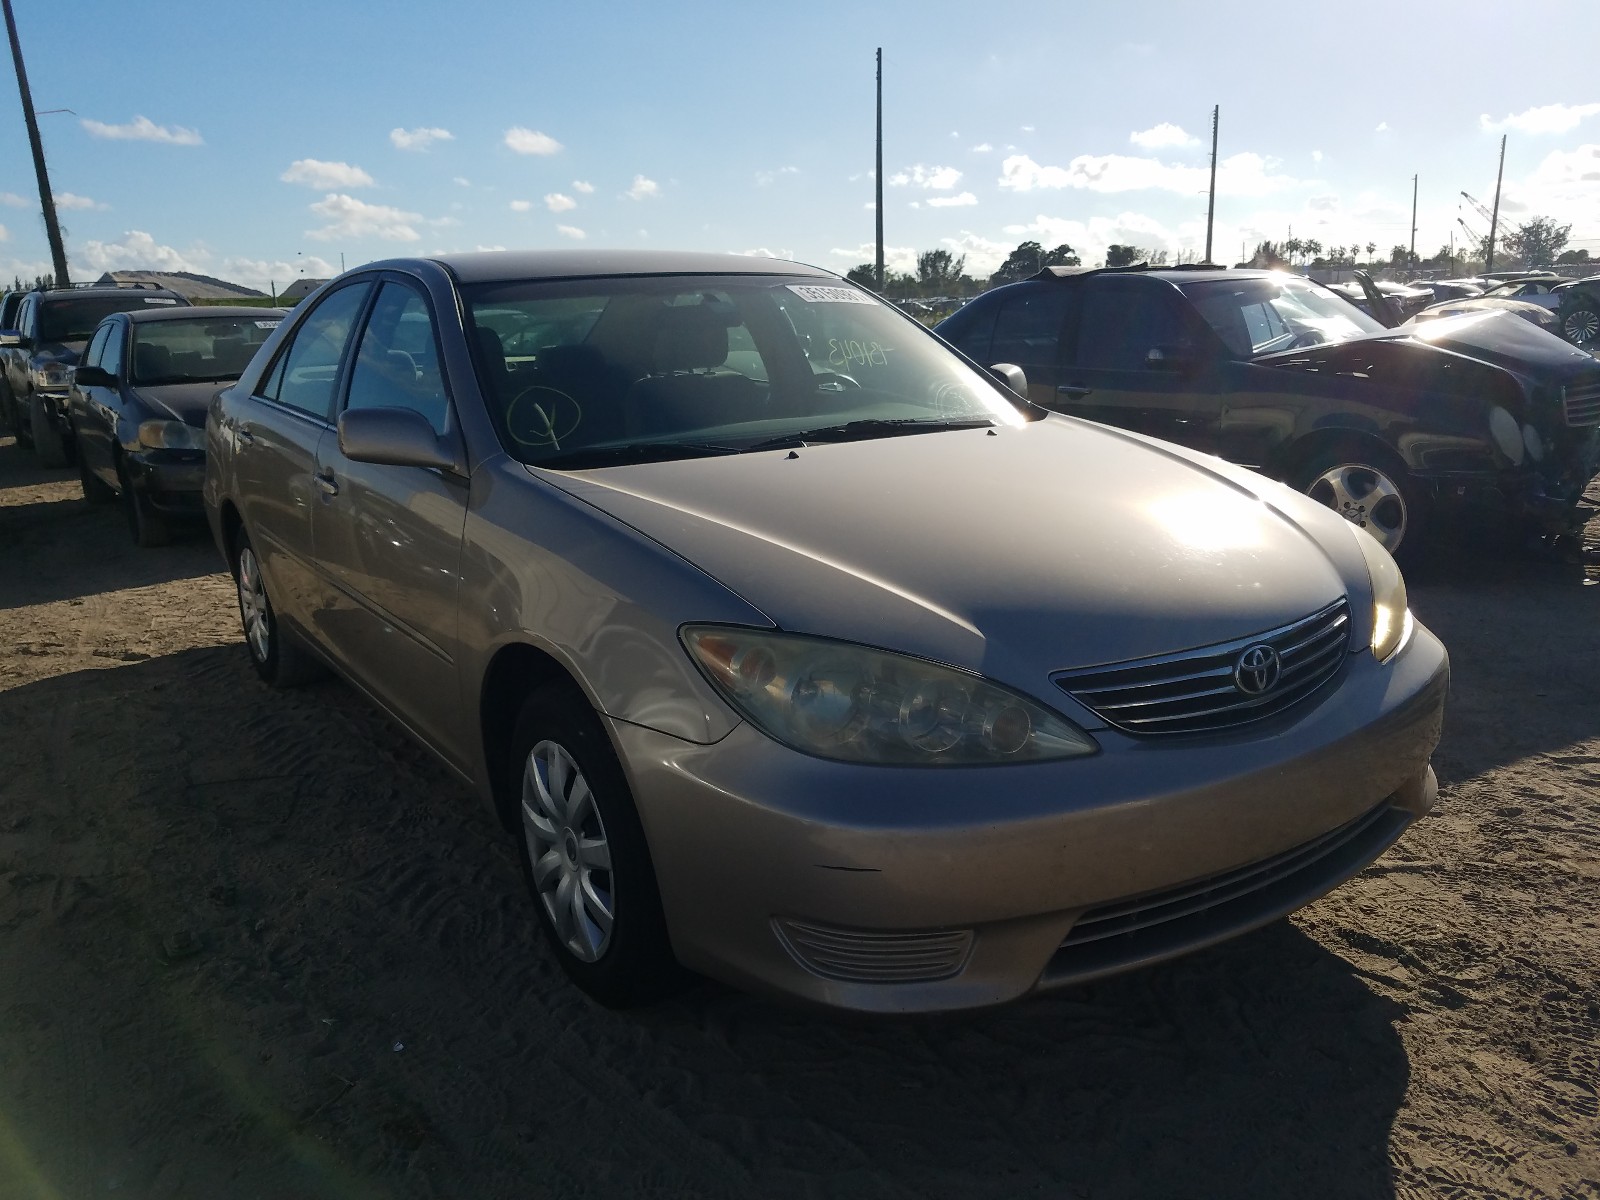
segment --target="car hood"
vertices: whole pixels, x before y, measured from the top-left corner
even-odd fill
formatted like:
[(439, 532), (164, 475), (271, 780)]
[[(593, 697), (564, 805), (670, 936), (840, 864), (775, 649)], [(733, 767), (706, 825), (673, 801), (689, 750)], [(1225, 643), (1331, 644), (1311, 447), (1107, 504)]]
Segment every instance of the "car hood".
[[(1442, 349), (1521, 372), (1566, 374), (1574, 367), (1593, 366), (1593, 358), (1531, 322), (1497, 307), (1364, 334), (1340, 341), (1336, 346), (1354, 348), (1369, 342), (1413, 343)], [(1307, 357), (1307, 349), (1295, 349), (1262, 356), (1253, 361), (1267, 366), (1290, 366)]]
[(1502, 297), (1474, 297), (1447, 301), (1428, 306), (1410, 319), (1410, 324), (1419, 324), (1438, 319), (1482, 312), (1499, 311), (1513, 314), (1544, 328), (1555, 328), (1557, 321), (1552, 311), (1543, 306), (1524, 301)]
[[(1220, 461), (1215, 472), (1183, 451), (1083, 421), (1054, 416), (1020, 427), (941, 432), (779, 451), (571, 472), (529, 471), (616, 517), (697, 565), (787, 630), (850, 640), (950, 662), (1039, 693), (1049, 671), (1166, 653), (1250, 635), (1305, 616), (1367, 582), (1356, 541), (1336, 515), (1263, 478), (1244, 485)], [(1302, 502), (1329, 523), (1314, 530), (1293, 505)], [(1352, 595), (1358, 636), (1366, 619)]]
[(185, 383), (152, 385), (136, 385), (134, 389), (140, 399), (150, 408), (155, 419), (160, 419), (164, 414), (195, 427), (204, 427), (210, 402), (219, 390), (232, 385), (228, 379)]

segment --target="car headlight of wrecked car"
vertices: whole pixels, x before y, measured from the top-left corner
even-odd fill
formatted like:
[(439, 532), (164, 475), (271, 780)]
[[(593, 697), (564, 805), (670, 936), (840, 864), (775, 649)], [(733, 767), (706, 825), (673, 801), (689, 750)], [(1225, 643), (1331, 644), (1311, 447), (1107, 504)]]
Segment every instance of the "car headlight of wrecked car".
[(204, 448), (204, 431), (180, 421), (168, 420), (148, 420), (139, 424), (139, 441), (141, 446), (152, 449), (180, 449), (191, 450)]
[(1396, 654), (1409, 638), (1413, 628), (1413, 619), (1408, 606), (1407, 592), (1402, 574), (1393, 557), (1370, 535), (1351, 524), (1351, 529), (1364, 556), (1373, 594), (1373, 616), (1371, 650), (1379, 662), (1385, 662)]
[(908, 765), (978, 765), (1068, 758), (1096, 753), (1098, 745), (1071, 723), (1032, 700), (969, 673), (908, 656), (822, 638), (723, 626), (686, 626), (680, 634), (690, 654), (730, 705), (763, 732), (791, 748), (819, 757), (853, 762)]

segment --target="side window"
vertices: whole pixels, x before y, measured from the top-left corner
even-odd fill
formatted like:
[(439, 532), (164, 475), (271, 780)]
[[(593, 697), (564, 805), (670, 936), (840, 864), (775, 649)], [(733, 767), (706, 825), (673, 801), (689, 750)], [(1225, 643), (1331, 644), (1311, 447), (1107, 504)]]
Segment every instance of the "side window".
[(439, 365), (432, 322), (423, 296), (408, 286), (386, 281), (363, 331), (350, 379), (346, 409), (377, 408), (408, 408), (424, 415), (437, 433), (445, 429), (448, 404)]
[(25, 336), (31, 337), (35, 335), (33, 328), (34, 318), (38, 305), (37, 293), (26, 296), (19, 309), (17, 317), (17, 329)]
[(103, 325), (98, 328), (84, 354), (81, 362), (82, 366), (95, 367), (101, 366), (101, 359), (110, 330), (110, 325)]
[(281, 355), (261, 393), (285, 405), (324, 420), (331, 418), (339, 366), (352, 329), (370, 289), (370, 284), (358, 283), (335, 291), (322, 300), (296, 331), (290, 345)]
[(1060, 342), (1077, 288), (1043, 283), (1017, 289), (1007, 295), (996, 317), (988, 358), (991, 362), (1007, 362), (1022, 366), (1054, 366), (1060, 362)]
[(120, 376), (123, 362), (123, 348), (127, 327), (120, 321), (113, 321), (106, 326), (107, 339), (103, 349), (103, 368), (112, 376)]
[(1189, 341), (1178, 300), (1165, 285), (1148, 279), (1102, 277), (1090, 281), (1077, 339), (1077, 366), (1089, 369), (1132, 371), (1149, 371), (1148, 354), (1153, 348), (1169, 349)]
[(946, 320), (939, 330), (941, 336), (972, 358), (985, 365), (995, 360), (990, 352), (999, 304), (979, 300), (968, 304)]

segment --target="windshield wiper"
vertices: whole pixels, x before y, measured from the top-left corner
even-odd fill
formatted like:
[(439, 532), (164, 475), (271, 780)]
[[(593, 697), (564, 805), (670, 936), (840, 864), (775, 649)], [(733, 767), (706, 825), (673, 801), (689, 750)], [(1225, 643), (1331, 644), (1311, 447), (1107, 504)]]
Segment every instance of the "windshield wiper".
[(924, 432), (992, 427), (997, 423), (987, 418), (901, 418), (895, 419), (863, 418), (836, 424), (787, 433), (763, 440), (744, 447), (746, 451), (787, 448), (813, 443), (841, 442)]
[(561, 470), (631, 463), (718, 456), (742, 453), (746, 447), (687, 441), (639, 442), (625, 445), (584, 447), (531, 462), (531, 466)]

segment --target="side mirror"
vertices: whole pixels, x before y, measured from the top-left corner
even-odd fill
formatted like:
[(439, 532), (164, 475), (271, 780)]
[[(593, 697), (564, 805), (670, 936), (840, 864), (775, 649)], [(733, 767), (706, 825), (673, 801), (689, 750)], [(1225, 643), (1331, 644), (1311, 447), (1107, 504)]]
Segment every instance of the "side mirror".
[(89, 366), (80, 366), (75, 369), (73, 376), (74, 381), (78, 386), (101, 387), (116, 387), (116, 377), (99, 367)]
[(1197, 356), (1191, 348), (1182, 346), (1155, 346), (1148, 351), (1145, 359), (1147, 369), (1158, 371), (1179, 372), (1188, 370), (1197, 364)]
[(20, 331), (14, 330), (0, 331), (0, 348), (28, 348), (28, 339), (23, 336)]
[(452, 445), (437, 434), (426, 418), (414, 410), (398, 408), (350, 409), (341, 414), (336, 425), (340, 451), (350, 460), (376, 464), (426, 467), (461, 473), (464, 466)]
[(1009, 363), (991, 364), (988, 370), (992, 376), (1020, 397), (1026, 400), (1028, 395), (1028, 383), (1024, 370), (1019, 366)]

